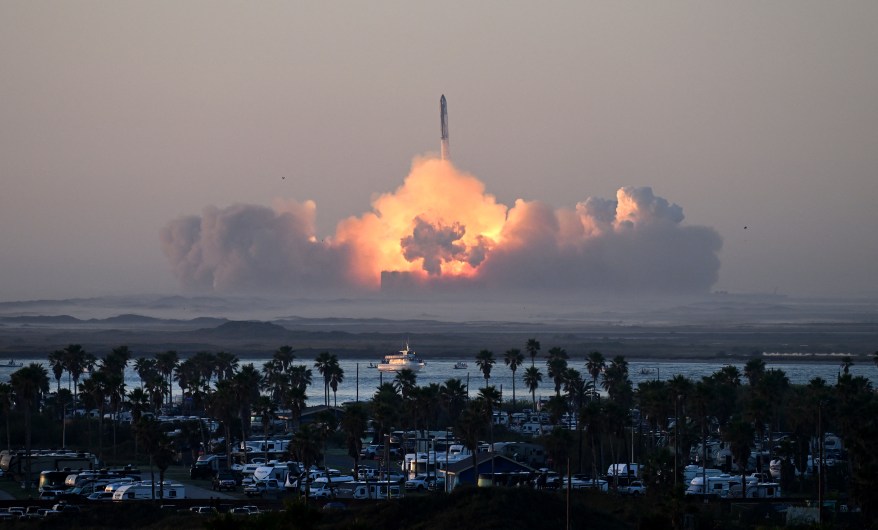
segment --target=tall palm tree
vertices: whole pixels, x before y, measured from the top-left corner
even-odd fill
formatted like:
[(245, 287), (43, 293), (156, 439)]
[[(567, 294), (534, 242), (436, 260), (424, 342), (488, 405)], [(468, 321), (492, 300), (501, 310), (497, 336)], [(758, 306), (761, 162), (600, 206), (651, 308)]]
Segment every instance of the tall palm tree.
[(405, 368), (396, 372), (393, 383), (394, 387), (401, 397), (403, 401), (407, 401), (417, 386), (417, 373), (410, 369)]
[(483, 349), (476, 355), (476, 364), (482, 372), (485, 380), (485, 385), (487, 388), (492, 367), (495, 363), (493, 352), (489, 350)]
[(607, 391), (610, 399), (616, 402), (625, 409), (629, 409), (633, 398), (632, 384), (628, 376), (628, 364), (623, 356), (616, 356), (606, 368), (604, 371), (604, 378), (602, 384), (603, 388)]
[(26, 487), (29, 492), (32, 486), (31, 467), (32, 427), (32, 411), (38, 407), (43, 394), (48, 392), (49, 384), (48, 373), (42, 365), (36, 363), (32, 363), (12, 373), (10, 377), (10, 383), (13, 389), (17, 406), (21, 408), (24, 417), (25, 439), (25, 447), (27, 463), (26, 468)]
[(754, 429), (752, 424), (742, 418), (734, 418), (727, 426), (723, 433), (723, 439), (730, 444), (730, 448), (738, 465), (742, 481), (742, 498), (746, 498), (746, 479), (747, 465), (751, 452), (751, 448), (754, 437)]
[(103, 459), (103, 423), (106, 406), (106, 401), (110, 391), (110, 384), (108, 372), (104, 370), (99, 370), (92, 373), (90, 377), (84, 380), (80, 387), (80, 391), (89, 395), (98, 410), (98, 454), (99, 458)]
[(224, 431), (225, 446), (225, 451), (227, 458), (228, 467), (231, 468), (231, 440), (232, 426), (235, 420), (239, 418), (240, 407), (234, 381), (228, 379), (217, 382), (214, 391), (209, 394), (207, 398), (207, 411), (222, 424)]
[(65, 355), (66, 355), (64, 350), (56, 350), (48, 355), (48, 361), (56, 382), (56, 392), (60, 390), (60, 382), (63, 376), (64, 371)]
[(356, 478), (359, 468), (359, 461), (362, 448), (362, 440), (368, 425), (368, 416), (367, 405), (364, 403), (357, 402), (355, 403), (347, 403), (344, 407), (344, 414), (341, 420), (341, 426), (346, 438), (347, 452), (350, 457), (354, 459), (354, 475)]
[(289, 375), (281, 362), (276, 359), (271, 359), (262, 365), (263, 387), (269, 394), (272, 400), (277, 401), (282, 401), (284, 392), (289, 384)]
[(316, 356), (314, 366), (323, 377), (324, 381), (324, 405), (329, 406), (329, 383), (332, 372), (338, 364), (336, 356), (325, 351)]
[(156, 420), (143, 416), (136, 425), (136, 434), (138, 440), (150, 457), (150, 467), (154, 465), (159, 468), (159, 481), (152, 480), (152, 498), (156, 498), (155, 486), (158, 481), (158, 498), (164, 498), (164, 479), (166, 470), (172, 463), (176, 453), (173, 447), (173, 443), (162, 429), (161, 424)]
[(526, 350), (531, 359), (532, 363), (532, 367), (535, 366), (535, 359), (539, 352), (540, 348), (540, 342), (534, 338), (527, 339)]
[[(490, 442), (492, 454), (494, 450), (493, 425), (494, 423), (493, 414), (494, 410), (500, 407), (502, 400), (502, 394), (493, 386), (487, 386), (479, 391), (476, 400), (482, 404), (488, 425), (489, 441)], [(493, 480), (495, 462), (492, 455), (491, 470)]]
[(122, 376), (124, 380), (124, 372), (129, 362), (133, 355), (128, 346), (124, 345), (112, 349), (110, 353), (106, 355), (102, 361), (102, 367), (110, 372)]
[(445, 381), (441, 386), (439, 390), (440, 399), (448, 415), (448, 418), (452, 420), (458, 417), (462, 410), (467, 400), (467, 392), (465, 384), (458, 378), (453, 378)]
[(173, 405), (173, 388), (172, 379), (179, 362), (179, 357), (177, 351), (173, 350), (166, 350), (168, 351), (158, 353), (154, 356), (157, 362), (156, 368), (159, 370), (163, 377), (164, 384), (167, 388), (164, 392), (167, 396), (167, 404)]
[(333, 393), (333, 400), (334, 406), (337, 406), (337, 391), (339, 386), (344, 380), (344, 371), (340, 364), (335, 363), (330, 374), (329, 386)]
[(285, 345), (278, 348), (273, 355), (272, 360), (277, 361), (280, 365), (282, 371), (288, 371), (292, 365), (295, 357), (293, 348), (287, 345)]
[(598, 351), (592, 351), (588, 353), (587, 358), (586, 369), (593, 379), (593, 387), (597, 390), (597, 377), (603, 372), (606, 367), (606, 361), (602, 353)]
[(532, 393), (533, 409), (535, 414), (537, 411), (535, 393), (541, 381), (542, 383), (542, 375), (539, 369), (534, 366), (526, 369), (523, 375), (523, 380), (528, 389)]
[(286, 395), (286, 405), (291, 411), (295, 425), (299, 426), (301, 422), (301, 418), (307, 399), (306, 386), (291, 386)]
[(81, 376), (93, 367), (95, 360), (94, 356), (88, 353), (78, 344), (70, 344), (64, 348), (65, 356), (65, 366), (73, 382), (74, 401), (75, 400)]
[[(291, 442), (291, 452), (295, 455), (295, 459), (302, 463), (303, 469), (308, 470), (312, 465), (320, 460), (322, 442), (320, 433), (309, 424), (302, 424), (293, 436)], [(310, 481), (305, 481), (306, 487), (304, 500), (306, 503), (310, 493)]]
[(134, 360), (134, 369), (141, 381), (141, 388), (145, 387), (145, 381), (150, 378), (154, 374), (159, 374), (158, 366), (158, 362), (156, 359), (148, 357), (141, 357)]
[(468, 405), (457, 419), (455, 427), (455, 433), (467, 448), (471, 451), (474, 480), (472, 484), (477, 484), (478, 478), (477, 456), (479, 439), (484, 430), (485, 425), (484, 414), (484, 407), (480, 401), (474, 399)]
[(215, 363), (214, 370), (217, 380), (229, 379), (233, 377), (237, 371), (239, 364), (239, 360), (237, 356), (231, 353), (222, 351), (215, 353), (214, 360)]
[(372, 399), (371, 406), (371, 415), (376, 424), (375, 436), (374, 443), (378, 443), (385, 434), (389, 434), (394, 423), (398, 421), (402, 402), (402, 399), (393, 384), (389, 383), (382, 383), (377, 389)]
[(504, 362), (508, 368), (509, 367), (512, 372), (512, 390), (513, 412), (515, 408), (516, 398), (515, 388), (516, 376), (516, 370), (524, 363), (524, 357), (521, 351), (518, 349), (512, 348), (514, 349), (507, 350), (504, 356)]
[(259, 390), (262, 382), (262, 376), (251, 362), (242, 366), (238, 372), (232, 374), (231, 379), (235, 394), (238, 401), (238, 413), (241, 424), (242, 440), (246, 442), (249, 430), (252, 404), (258, 400), (260, 396)]
[(756, 385), (761, 377), (765, 372), (765, 363), (763, 359), (759, 358), (751, 358), (746, 362), (744, 369), (744, 375), (747, 379), (751, 387)]

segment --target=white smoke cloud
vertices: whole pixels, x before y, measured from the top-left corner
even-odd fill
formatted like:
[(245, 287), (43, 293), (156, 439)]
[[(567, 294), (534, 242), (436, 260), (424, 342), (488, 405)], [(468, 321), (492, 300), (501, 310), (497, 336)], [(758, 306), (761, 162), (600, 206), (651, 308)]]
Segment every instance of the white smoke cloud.
[(207, 207), (201, 216), (184, 217), (168, 224), (161, 232), (162, 247), (181, 283), (188, 289), (226, 291), (271, 290), (292, 294), (310, 291), (379, 289), (425, 290), (456, 288), (512, 291), (538, 289), (573, 291), (684, 293), (708, 291), (718, 278), (721, 238), (712, 228), (683, 225), (683, 208), (655, 195), (650, 187), (622, 187), (614, 200), (589, 197), (572, 208), (556, 209), (538, 201), (517, 200), (511, 208), (497, 203), (476, 178), (456, 171), (450, 163), (428, 159), (415, 161), (410, 177), (394, 193), (378, 196), (370, 213), (341, 221), (335, 237), (319, 242), (314, 234), (315, 204), (287, 201), (271, 207), (238, 204), (225, 208)]
[(160, 238), (163, 251), (171, 263), (174, 273), (185, 287), (196, 290), (233, 291), (272, 291), (278, 289), (308, 290), (333, 286), (343, 274), (347, 256), (343, 247), (332, 247), (316, 240), (314, 233), (315, 204), (310, 201), (301, 204), (289, 201), (276, 204), (275, 209), (254, 205), (236, 204), (223, 209), (212, 206), (205, 208), (201, 216), (184, 217), (171, 222), (161, 230)]

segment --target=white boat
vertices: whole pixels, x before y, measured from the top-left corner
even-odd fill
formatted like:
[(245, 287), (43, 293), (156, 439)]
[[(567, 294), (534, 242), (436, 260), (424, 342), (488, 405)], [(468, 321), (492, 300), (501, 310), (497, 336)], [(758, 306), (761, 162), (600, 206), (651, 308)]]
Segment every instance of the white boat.
[(395, 372), (406, 369), (417, 371), (423, 368), (426, 364), (423, 360), (419, 358), (415, 352), (410, 349), (407, 343), (405, 348), (394, 354), (385, 355), (382, 361), (377, 365), (378, 371), (389, 372)]
[(466, 369), (468, 368), (468, 364), (463, 361), (459, 361), (455, 363), (454, 368), (455, 369)]
[(14, 361), (14, 359), (10, 359), (7, 363), (0, 364), (1, 367), (16, 368), (23, 367), (23, 363)]

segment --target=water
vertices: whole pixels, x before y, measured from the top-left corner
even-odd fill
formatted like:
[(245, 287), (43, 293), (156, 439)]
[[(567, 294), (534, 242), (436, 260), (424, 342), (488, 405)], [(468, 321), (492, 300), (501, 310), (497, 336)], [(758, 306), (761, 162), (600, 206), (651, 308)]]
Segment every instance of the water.
[[(726, 365), (734, 365), (743, 374), (744, 362), (722, 362), (717, 360), (701, 361), (629, 361), (629, 376), (635, 387), (639, 382), (647, 380), (668, 380), (679, 374), (696, 381), (712, 374)], [(376, 368), (369, 368), (369, 361), (340, 359), (340, 364), (344, 371), (344, 381), (339, 387), (336, 397), (339, 404), (350, 401), (371, 399), (381, 380), (392, 383), (395, 374), (391, 372), (380, 373)], [(468, 385), (470, 396), (476, 396), (485, 381), (474, 359), (447, 359), (431, 361), (427, 358), (427, 365), (417, 373), (417, 385), (442, 384), (450, 378), (457, 378)], [(805, 384), (815, 377), (821, 377), (830, 384), (834, 383), (840, 372), (840, 363), (836, 361), (816, 362), (766, 362), (766, 369), (777, 368), (783, 370), (792, 384)], [(502, 391), (504, 400), (512, 400), (512, 371), (500, 360), (493, 366), (489, 383)], [(308, 406), (323, 404), (323, 379), (310, 360), (298, 359), (299, 363), (307, 365), (313, 372), (313, 381), (308, 390)], [(867, 377), (874, 385), (878, 380), (878, 368), (873, 364), (859, 363), (849, 369), (853, 375)], [(545, 364), (538, 361), (536, 365), (542, 371), (543, 381), (537, 391), (537, 398), (554, 396), (554, 384), (547, 375)], [(522, 380), (523, 372), (531, 364), (528, 358), (516, 372), (516, 399), (529, 400), (531, 396)], [(129, 390), (140, 385), (140, 380), (130, 362), (126, 374), (126, 385)], [(584, 379), (590, 380), (583, 360), (574, 360), (568, 364), (582, 373)], [(252, 362), (259, 371), (269, 358), (241, 361), (241, 365)], [(0, 367), (0, 379), (8, 381), (9, 375), (16, 369)], [(454, 364), (461, 360), (468, 363), (468, 369), (455, 369)], [(49, 370), (50, 387), (53, 391), (56, 383)], [(181, 390), (175, 384), (174, 393), (178, 397)], [(66, 373), (62, 381), (62, 387), (66, 386), (67, 378)], [(334, 397), (330, 391), (330, 401)]]

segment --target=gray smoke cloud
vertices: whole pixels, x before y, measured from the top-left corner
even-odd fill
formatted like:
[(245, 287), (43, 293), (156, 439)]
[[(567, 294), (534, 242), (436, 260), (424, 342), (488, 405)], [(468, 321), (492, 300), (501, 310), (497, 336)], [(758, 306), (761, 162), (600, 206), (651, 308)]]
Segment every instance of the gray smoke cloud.
[(179, 280), (188, 289), (226, 292), (235, 291), (313, 290), (332, 287), (343, 277), (347, 259), (346, 250), (342, 247), (332, 247), (316, 240), (313, 233), (314, 203), (308, 202), (303, 204), (287, 203), (278, 210), (256, 205), (237, 204), (224, 208), (206, 207), (201, 216), (188, 216), (171, 221), (160, 233), (161, 246)]

